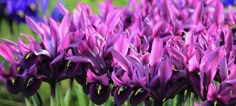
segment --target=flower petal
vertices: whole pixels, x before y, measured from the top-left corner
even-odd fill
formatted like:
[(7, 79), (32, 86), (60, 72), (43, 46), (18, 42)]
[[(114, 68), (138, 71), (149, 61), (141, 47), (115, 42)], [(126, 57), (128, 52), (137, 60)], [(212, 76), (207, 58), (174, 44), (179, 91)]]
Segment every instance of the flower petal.
[(34, 20), (33, 20), (28, 16), (24, 17), (26, 18), (26, 21), (29, 26), (35, 33), (39, 34), (40, 38), (43, 39), (43, 37), (44, 33), (45, 33), (43, 29), (41, 29), (39, 25), (34, 22)]
[(132, 91), (132, 89), (130, 87), (126, 86), (120, 86), (116, 88), (114, 92), (114, 101), (116, 105), (121, 106), (127, 99), (128, 101), (128, 98), (130, 95)]
[(146, 90), (142, 88), (140, 88), (134, 91), (133, 92), (131, 96), (130, 97), (130, 102), (132, 106), (136, 106), (137, 105), (143, 101), (147, 98), (149, 97), (149, 92)]
[(40, 87), (42, 82), (41, 80), (33, 77), (29, 77), (26, 81), (24, 85), (24, 87), (22, 91), (23, 95), (27, 97), (34, 95)]
[(163, 43), (161, 39), (157, 37), (155, 38), (154, 38), (151, 51), (150, 58), (150, 65), (152, 66), (156, 64), (156, 63), (161, 61), (162, 60), (163, 50)]
[(162, 85), (165, 85), (170, 78), (172, 74), (172, 65), (168, 59), (166, 59), (162, 61), (159, 68), (158, 72), (159, 78), (160, 76), (160, 81)]
[(15, 94), (16, 93), (18, 93), (23, 89), (24, 85), (24, 78), (20, 76), (15, 76), (17, 77), (9, 77), (6, 81), (6, 87), (8, 91)]
[(11, 48), (7, 48), (9, 47), (3, 44), (0, 44), (0, 55), (9, 62), (12, 63), (14, 63), (15, 62), (14, 57), (10, 49)]
[(120, 53), (114, 49), (111, 50), (112, 55), (116, 61), (125, 71), (130, 72), (132, 68), (131, 69), (131, 64), (127, 59), (126, 57), (125, 57)]
[(215, 21), (217, 24), (218, 25), (223, 24), (224, 20), (224, 7), (222, 3), (218, 0), (216, 1), (215, 10), (216, 8), (214, 16)]
[(97, 83), (93, 83), (90, 85), (89, 94), (91, 101), (98, 105), (100, 105), (105, 102), (106, 102), (110, 95), (110, 87), (108, 86), (102, 85), (104, 84)]

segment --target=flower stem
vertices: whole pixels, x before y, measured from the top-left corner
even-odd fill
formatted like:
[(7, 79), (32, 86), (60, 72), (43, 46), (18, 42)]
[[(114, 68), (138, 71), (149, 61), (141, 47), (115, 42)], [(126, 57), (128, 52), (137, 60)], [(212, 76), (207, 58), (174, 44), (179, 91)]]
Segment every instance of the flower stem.
[(89, 106), (94, 106), (94, 104), (90, 99), (89, 104)]
[(30, 102), (26, 96), (25, 99), (26, 106), (32, 106)]
[(39, 93), (37, 92), (36, 91), (36, 95), (38, 102), (38, 106), (42, 106), (43, 104), (42, 99)]
[(33, 106), (39, 106), (36, 99), (35, 95), (30, 98), (32, 98)]
[(59, 81), (56, 85), (56, 96), (57, 94), (56, 98), (56, 102), (57, 104), (55, 105), (59, 106), (62, 106), (63, 105), (63, 101), (62, 97), (63, 99), (62, 90), (61, 84)]
[(51, 82), (50, 84), (51, 94), (50, 102), (50, 106), (56, 106), (55, 96), (56, 84), (55, 82)]
[(69, 86), (66, 92), (66, 94), (64, 98), (64, 100), (65, 106), (69, 106), (70, 105), (71, 93), (72, 88), (73, 84), (73, 79), (70, 79)]
[(50, 106), (56, 106), (55, 99), (55, 97), (51, 96), (50, 101)]

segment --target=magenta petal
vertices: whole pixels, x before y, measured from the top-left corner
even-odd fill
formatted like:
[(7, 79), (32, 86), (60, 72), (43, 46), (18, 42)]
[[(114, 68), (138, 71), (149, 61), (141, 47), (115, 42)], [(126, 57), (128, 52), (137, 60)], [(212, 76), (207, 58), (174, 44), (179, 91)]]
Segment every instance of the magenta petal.
[(227, 53), (230, 53), (233, 49), (233, 45), (234, 35), (233, 37), (234, 33), (233, 35), (228, 29), (225, 36), (226, 38), (226, 49)]
[[(200, 66), (201, 73), (204, 72), (206, 72), (208, 75), (210, 82), (212, 81), (215, 76), (215, 75), (217, 71), (217, 67), (219, 63), (218, 64), (218, 59), (219, 61), (222, 57), (224, 52), (224, 50), (218, 49), (217, 50), (211, 51), (204, 56), (203, 57), (201, 61)], [(212, 64), (209, 64), (210, 63)]]
[(220, 61), (219, 64), (219, 73), (221, 81), (224, 81), (228, 76), (228, 70), (226, 57), (225, 55)]
[(218, 0), (217, 0), (215, 8), (215, 12), (214, 17), (217, 24), (218, 25), (223, 24), (224, 20), (224, 7), (222, 3)]
[(8, 48), (9, 47), (3, 44), (0, 44), (0, 55), (9, 62), (12, 63), (14, 63), (15, 62), (14, 57), (11, 50)]
[(89, 68), (87, 71), (87, 81), (91, 83), (96, 82), (100, 82), (102, 84), (107, 86), (109, 84), (107, 75), (105, 74), (98, 76), (93, 73)]
[(199, 63), (197, 59), (196, 55), (195, 55), (191, 57), (188, 62), (188, 68), (190, 72), (194, 71), (194, 70), (199, 68)]
[(160, 81), (162, 85), (165, 85), (170, 78), (172, 74), (172, 65), (169, 60), (170, 59), (166, 59), (162, 61), (159, 68), (158, 72), (159, 78), (160, 76)]
[(127, 38), (123, 35), (119, 36), (119, 37), (115, 43), (114, 45), (114, 49), (115, 49), (121, 53), (122, 55), (126, 55), (126, 54), (128, 50), (129, 42), (128, 38)]
[(58, 32), (60, 39), (61, 42), (65, 37), (66, 35), (67, 37), (67, 34), (70, 28), (71, 22), (71, 17), (69, 13), (67, 13), (64, 17), (60, 25), (58, 30), (60, 31), (58, 31), (59, 33)]
[(130, 72), (132, 68), (131, 69), (131, 64), (127, 59), (126, 57), (125, 57), (117, 51), (114, 49), (111, 50), (112, 55), (118, 64), (126, 71)]
[(58, 2), (57, 1), (57, 5), (56, 3), (58, 9), (60, 12), (61, 13), (65, 15), (66, 14), (70, 12), (64, 7), (62, 3)]
[(64, 51), (69, 48), (70, 42), (70, 38), (71, 40), (70, 36), (72, 35), (68, 34), (66, 35), (65, 35), (63, 39), (61, 41), (58, 47), (57, 51), (59, 52)]
[(228, 8), (229, 18), (230, 22), (228, 23), (232, 24), (235, 24), (235, 15), (234, 14), (233, 7), (230, 5)]
[(216, 94), (217, 92), (215, 86), (212, 84), (211, 83), (208, 87), (207, 98), (207, 100), (214, 100), (215, 99), (217, 95)]
[(44, 31), (44, 30), (40, 28), (40, 26), (33, 21), (29, 16), (24, 17), (26, 18), (26, 21), (29, 26), (35, 33), (40, 34), (38, 35), (42, 38), (40, 39), (43, 39)]
[[(121, 10), (116, 9), (116, 10), (109, 12), (106, 18), (106, 22), (104, 23), (108, 24), (109, 29), (114, 29), (118, 24), (120, 20), (119, 20), (121, 12), (119, 11)], [(114, 20), (115, 19), (117, 20)]]
[(55, 45), (56, 48), (59, 44), (57, 43), (59, 43), (59, 39), (58, 32), (59, 34), (58, 29), (58, 25), (56, 21), (50, 17), (50, 32), (52, 40)]
[(113, 81), (115, 84), (120, 86), (125, 84), (126, 83), (122, 81), (118, 78), (117, 77), (115, 74), (115, 72), (112, 72), (112, 76), (111, 77)]
[(201, 20), (203, 16), (203, 6), (202, 2), (198, 2), (197, 5), (197, 6), (194, 12), (191, 17), (192, 17), (193, 24), (199, 24), (197, 23), (201, 22)]
[(49, 64), (54, 64), (58, 62), (64, 58), (64, 54), (66, 53), (62, 52)]
[(163, 43), (161, 39), (157, 37), (155, 38), (154, 39), (152, 46), (151, 53), (149, 59), (150, 57), (150, 65), (152, 66), (156, 64), (156, 63), (161, 61), (162, 60), (163, 50)]

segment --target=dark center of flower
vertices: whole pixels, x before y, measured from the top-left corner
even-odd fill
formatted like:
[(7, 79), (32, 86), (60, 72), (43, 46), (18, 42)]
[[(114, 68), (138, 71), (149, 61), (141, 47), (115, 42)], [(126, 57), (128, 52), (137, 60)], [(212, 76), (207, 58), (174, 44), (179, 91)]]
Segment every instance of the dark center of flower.
[(31, 86), (34, 82), (34, 78), (32, 77), (30, 77), (27, 82), (26, 84), (26, 88), (27, 87)]
[(36, 4), (35, 3), (31, 3), (29, 6), (29, 8), (33, 11), (37, 10), (36, 9)]
[(102, 87), (103, 88), (101, 84), (96, 84), (96, 90), (98, 95), (100, 95), (102, 91)]
[(20, 18), (24, 18), (25, 14), (23, 10), (19, 10), (18, 9), (17, 14)]
[(139, 88), (137, 91), (136, 89), (135, 96), (140, 95), (141, 95), (146, 92), (143, 88)]
[(23, 74), (24, 71), (22, 67), (18, 66), (17, 68), (17, 72), (20, 74)]
[(27, 54), (24, 59), (27, 60), (28, 60), (34, 57), (35, 55), (31, 52), (27, 53)]
[(15, 85), (16, 79), (17, 78), (11, 77), (9, 79), (12, 85)]
[(118, 95), (119, 95), (127, 89), (127, 87), (125, 86), (121, 86), (118, 91)]
[(72, 66), (72, 62), (70, 61), (69, 60), (66, 64), (66, 71), (70, 71), (69, 70)]

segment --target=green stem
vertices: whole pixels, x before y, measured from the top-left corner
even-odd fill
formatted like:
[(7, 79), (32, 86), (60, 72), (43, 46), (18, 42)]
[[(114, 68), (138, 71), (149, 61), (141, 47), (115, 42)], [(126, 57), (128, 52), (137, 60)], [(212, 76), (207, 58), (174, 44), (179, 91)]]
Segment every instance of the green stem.
[(56, 106), (55, 93), (56, 95), (56, 82), (52, 82), (50, 83), (51, 95), (50, 102), (50, 106)]
[(38, 105), (35, 95), (31, 97), (33, 102), (33, 106), (38, 106)]
[(56, 85), (56, 96), (57, 94), (56, 98), (56, 102), (57, 104), (55, 105), (59, 106), (63, 106), (63, 101), (62, 97), (63, 99), (62, 90), (61, 84), (59, 81)]
[(43, 104), (40, 94), (37, 92), (36, 93), (36, 97), (38, 101), (38, 106), (42, 106)]
[(72, 77), (69, 81), (69, 86), (66, 92), (66, 94), (64, 98), (64, 100), (65, 106), (69, 106), (70, 104), (71, 94), (73, 83), (73, 79)]
[(56, 106), (55, 101), (55, 97), (51, 96), (50, 101), (50, 106)]
[(71, 94), (71, 90), (70, 86), (67, 90), (64, 100), (65, 106), (69, 106), (70, 104)]
[(82, 85), (81, 87), (79, 84), (75, 84), (75, 85), (77, 89), (74, 89), (76, 93), (76, 94), (78, 101), (77, 99), (79, 106), (88, 106), (90, 101), (89, 102), (89, 98), (83, 91)]
[(89, 104), (89, 106), (94, 106), (94, 104), (90, 99)]
[(31, 106), (31, 104), (27, 97), (25, 97), (25, 100), (26, 106)]

